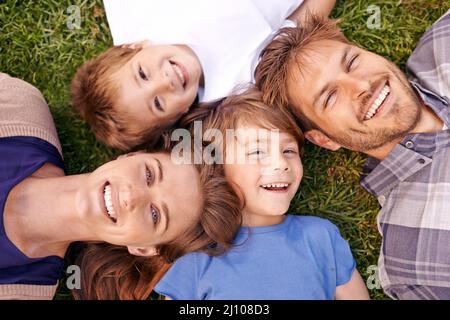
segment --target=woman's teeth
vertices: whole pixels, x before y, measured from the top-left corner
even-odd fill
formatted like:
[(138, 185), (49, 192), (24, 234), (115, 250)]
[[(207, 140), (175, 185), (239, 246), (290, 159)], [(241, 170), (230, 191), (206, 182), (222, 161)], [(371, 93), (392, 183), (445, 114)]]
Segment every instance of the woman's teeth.
[(379, 95), (372, 105), (369, 109), (365, 116), (364, 120), (368, 120), (372, 118), (376, 113), (386, 98), (390, 91), (390, 89), (388, 85), (385, 85), (383, 89), (381, 91)]
[(267, 184), (261, 185), (261, 187), (267, 190), (271, 191), (275, 191), (284, 190), (288, 188), (289, 184), (287, 183), (276, 183), (274, 184)]
[(112, 205), (111, 191), (111, 187), (108, 183), (104, 188), (104, 199), (107, 212), (112, 221), (115, 222), (117, 221), (117, 216), (114, 210), (113, 203)]

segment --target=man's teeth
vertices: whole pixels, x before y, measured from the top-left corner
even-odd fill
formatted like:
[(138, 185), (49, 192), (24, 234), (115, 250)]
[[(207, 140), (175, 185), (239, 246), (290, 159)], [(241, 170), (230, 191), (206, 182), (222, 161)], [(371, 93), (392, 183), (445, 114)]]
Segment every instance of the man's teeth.
[(367, 120), (371, 119), (376, 113), (378, 109), (384, 101), (390, 91), (390, 89), (388, 85), (385, 85), (383, 89), (381, 91), (379, 95), (370, 108), (366, 114), (364, 119)]
[(173, 67), (176, 73), (181, 81), (181, 82), (184, 87), (185, 83), (185, 79), (183, 73), (179, 67), (178, 65), (174, 64), (172, 64)]
[(111, 187), (109, 184), (105, 186), (104, 191), (104, 199), (107, 212), (110, 217), (114, 222), (117, 218), (117, 216), (114, 210), (111, 197)]
[(278, 183), (276, 184), (268, 184), (260, 185), (264, 188), (286, 188), (290, 185), (286, 183)]

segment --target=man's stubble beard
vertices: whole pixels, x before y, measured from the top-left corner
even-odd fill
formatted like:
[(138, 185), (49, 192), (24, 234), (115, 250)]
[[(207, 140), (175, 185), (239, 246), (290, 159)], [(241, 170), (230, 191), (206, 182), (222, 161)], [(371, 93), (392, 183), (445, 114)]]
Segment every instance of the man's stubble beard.
[(401, 93), (404, 93), (407, 102), (402, 105), (397, 101), (391, 108), (389, 118), (394, 119), (392, 126), (387, 128), (378, 128), (365, 131), (354, 129), (346, 130), (350, 132), (332, 133), (324, 132), (330, 139), (344, 147), (351, 150), (365, 153), (369, 153), (373, 150), (378, 149), (388, 144), (398, 140), (404, 137), (416, 127), (421, 118), (422, 104), (411, 86), (405, 76), (398, 67), (389, 61), (388, 67), (391, 72), (399, 82), (402, 88)]

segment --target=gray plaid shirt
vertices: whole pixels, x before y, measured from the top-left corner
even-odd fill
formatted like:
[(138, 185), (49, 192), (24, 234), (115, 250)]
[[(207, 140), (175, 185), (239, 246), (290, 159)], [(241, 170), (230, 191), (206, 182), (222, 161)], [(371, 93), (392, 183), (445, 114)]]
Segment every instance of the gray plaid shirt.
[[(386, 293), (395, 299), (450, 299), (450, 130), (446, 129), (436, 133), (420, 133), (407, 135), (388, 155), (382, 162), (369, 158), (365, 167), (369, 174), (361, 180), (361, 185), (377, 197), (382, 208), (378, 216), (378, 228), (383, 238), (379, 261), (379, 275), (382, 286)], [(446, 126), (450, 127), (450, 9), (423, 36), (407, 63), (410, 83), (422, 98), (444, 122)]]

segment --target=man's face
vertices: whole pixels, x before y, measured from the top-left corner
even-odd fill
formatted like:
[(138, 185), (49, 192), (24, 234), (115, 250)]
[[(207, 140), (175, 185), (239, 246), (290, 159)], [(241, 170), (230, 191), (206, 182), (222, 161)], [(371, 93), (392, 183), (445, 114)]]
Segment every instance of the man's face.
[(413, 129), (418, 123), (421, 113), (421, 104), (403, 73), (391, 62), (380, 56), (352, 45), (330, 40), (322, 40), (311, 45), (315, 47), (308, 54), (308, 60), (307, 67), (300, 71), (294, 63), (290, 66), (292, 71), (288, 84), (288, 93), (291, 104), (311, 121), (329, 138), (337, 144), (352, 150), (364, 152), (382, 147), (388, 143), (402, 137)]

